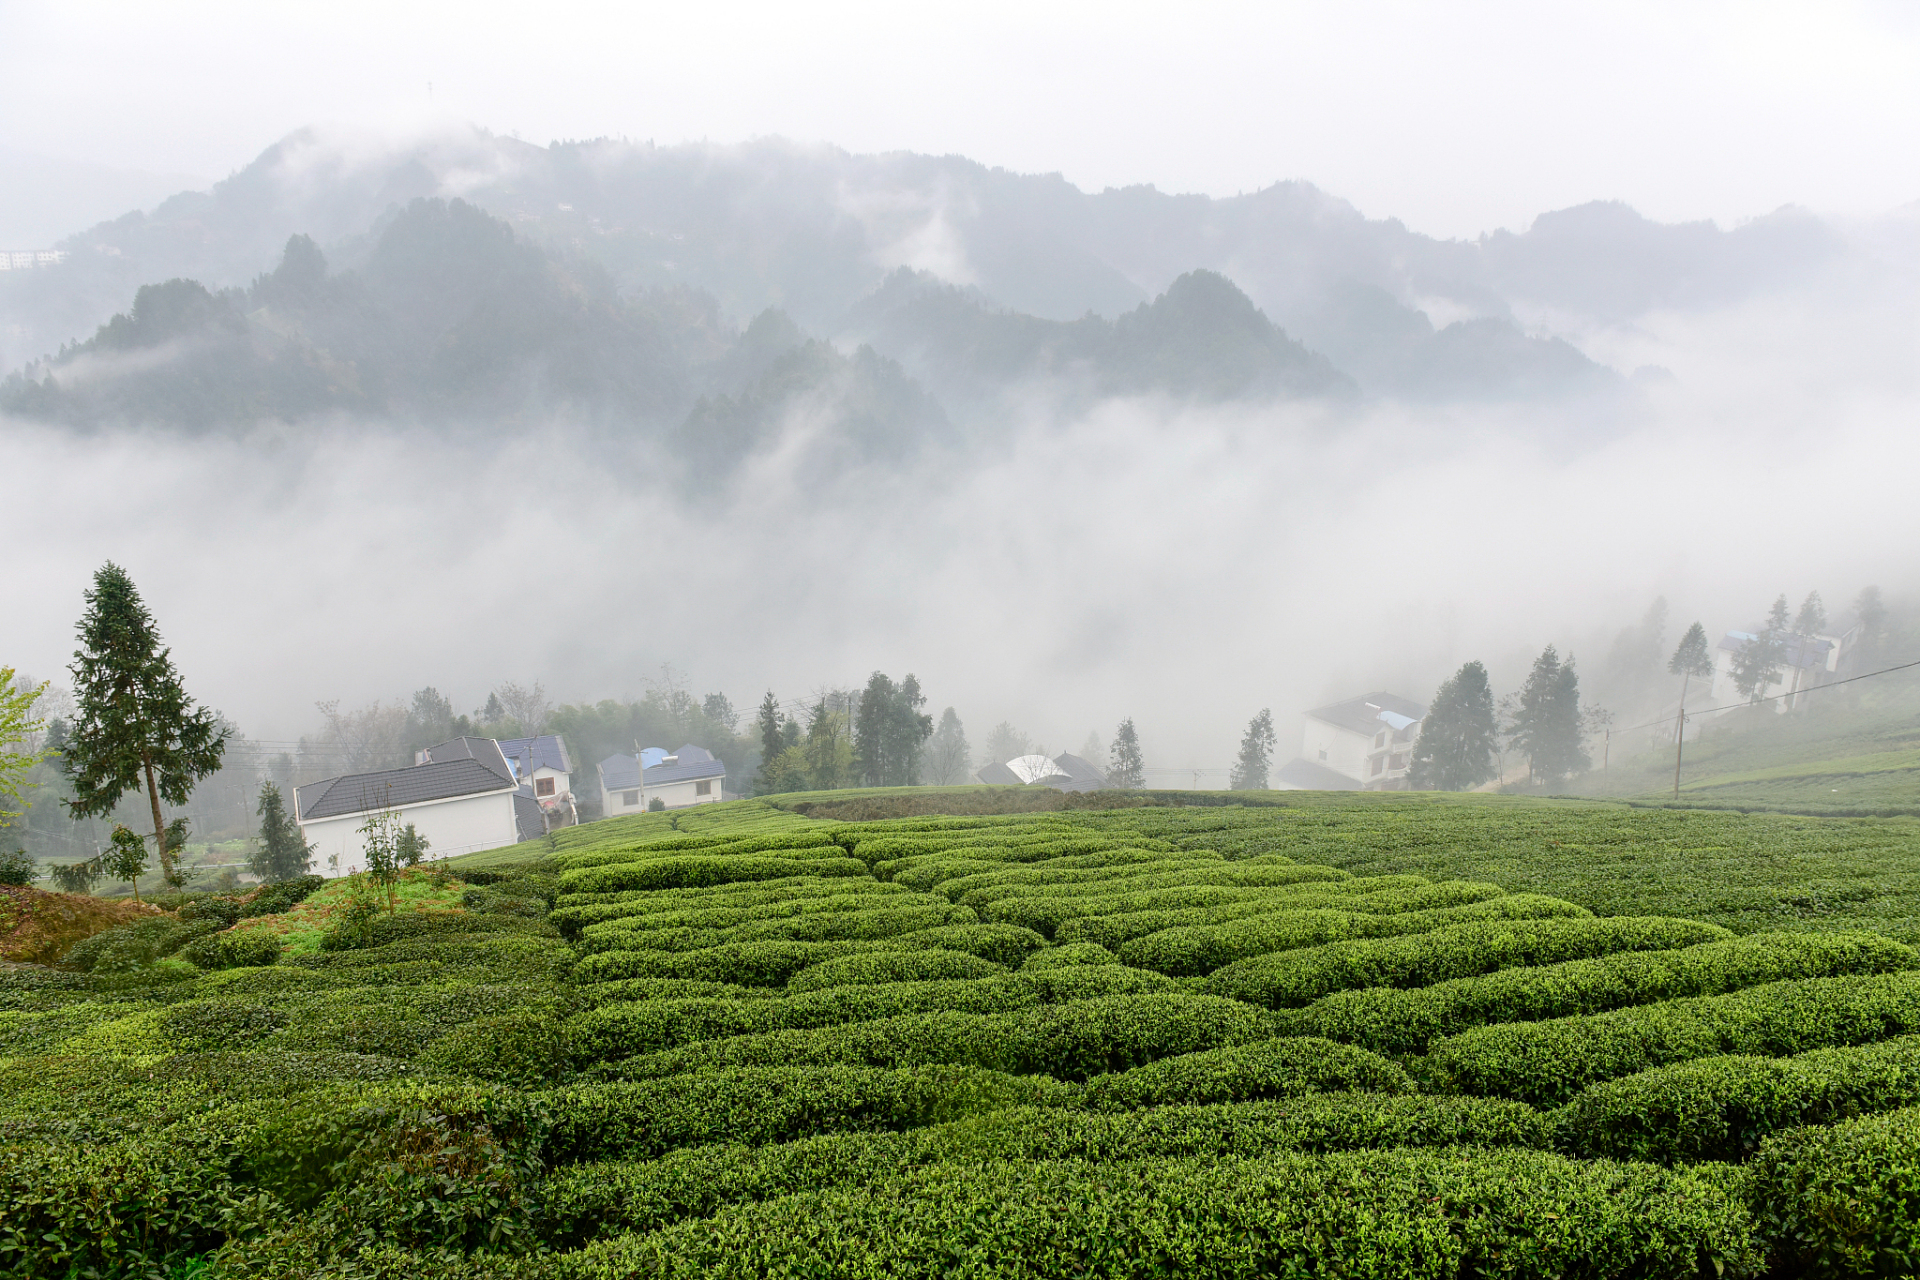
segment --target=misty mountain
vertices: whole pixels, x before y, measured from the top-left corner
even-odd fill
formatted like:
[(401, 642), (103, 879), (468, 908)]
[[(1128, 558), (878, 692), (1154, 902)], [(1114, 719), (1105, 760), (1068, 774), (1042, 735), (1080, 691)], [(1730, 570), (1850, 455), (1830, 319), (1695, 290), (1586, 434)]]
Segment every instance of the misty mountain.
[(1090, 397), (1158, 392), (1202, 401), (1353, 394), (1358, 389), (1324, 357), (1309, 351), (1274, 324), (1232, 282), (1212, 271), (1193, 271), (1173, 280), (1164, 294), (1109, 321), (1091, 312), (1074, 321), (1055, 321), (994, 307), (984, 294), (943, 284), (929, 275), (901, 268), (850, 311), (847, 328), (923, 376), (944, 396), (968, 399), (1046, 379), (1060, 379)]
[(953, 306), (919, 299), (889, 326), (871, 299), (901, 267), (968, 293), (984, 312), (1072, 326), (1090, 315), (1115, 322), (1197, 269), (1229, 279), (1277, 329), (1353, 377), (1365, 393), (1435, 401), (1585, 393), (1604, 377), (1577, 348), (1587, 327), (1627, 324), (1655, 309), (1715, 306), (1782, 288), (1870, 251), (1820, 219), (1789, 209), (1725, 232), (1709, 224), (1659, 225), (1614, 202), (1543, 214), (1529, 229), (1452, 242), (1420, 235), (1393, 219), (1374, 219), (1304, 182), (1285, 182), (1239, 197), (1178, 196), (1143, 186), (1084, 193), (1057, 175), (1020, 175), (963, 159), (895, 153), (867, 156), (770, 140), (734, 146), (662, 146), (605, 139), (540, 147), (472, 130), (376, 149), (307, 131), (288, 136), (225, 181), (69, 237), (61, 266), (0, 277), (0, 366), (17, 367), (123, 313), (138, 287), (175, 278), (198, 280), (214, 293), (243, 287), (274, 268), (289, 237), (307, 234), (343, 273), (369, 266), (390, 219), (417, 199), (461, 199), (499, 219), (569, 276), (581, 307), (692, 289), (734, 325), (775, 306), (809, 334), (845, 345), (863, 339), (904, 360), (941, 328), (956, 336), (910, 366), (937, 382), (971, 365), (1019, 373), (1084, 366), (1074, 331), (922, 314)]

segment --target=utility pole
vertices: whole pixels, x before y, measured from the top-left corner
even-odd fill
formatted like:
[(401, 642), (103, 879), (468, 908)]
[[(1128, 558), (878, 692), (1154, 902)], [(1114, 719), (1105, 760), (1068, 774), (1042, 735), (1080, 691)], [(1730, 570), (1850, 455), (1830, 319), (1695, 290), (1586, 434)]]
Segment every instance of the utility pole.
[(1684, 744), (1684, 734), (1686, 715), (1683, 701), (1679, 714), (1679, 732), (1677, 736), (1676, 751), (1676, 763), (1674, 779), (1673, 798), (1677, 800), (1680, 783)]
[(634, 741), (636, 756), (636, 768), (640, 799), (640, 811), (643, 813), (647, 812), (647, 800), (644, 784), (644, 760), (641, 747), (637, 739)]
[(1610, 759), (1610, 739), (1611, 733), (1610, 728), (1608, 728), (1603, 739), (1603, 775), (1607, 772), (1608, 766)]

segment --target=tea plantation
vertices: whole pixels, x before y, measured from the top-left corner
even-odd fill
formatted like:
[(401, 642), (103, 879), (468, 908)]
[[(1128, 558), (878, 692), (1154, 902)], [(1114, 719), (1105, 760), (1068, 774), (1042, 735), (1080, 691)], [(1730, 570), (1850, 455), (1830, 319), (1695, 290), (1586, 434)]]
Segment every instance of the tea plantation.
[(849, 822), (752, 801), (610, 821), (414, 875), (399, 915), (346, 911), (349, 887), (297, 884), (248, 899), (206, 899), (85, 941), (60, 966), (0, 969), (0, 1271), (17, 1276), (448, 1277), (1657, 1277), (1911, 1274), (1920, 1267), (1920, 952), (1920, 828), (1908, 821), (1765, 817), (1490, 797), (1270, 795), (1045, 812), (934, 814), (921, 792), (917, 816)]

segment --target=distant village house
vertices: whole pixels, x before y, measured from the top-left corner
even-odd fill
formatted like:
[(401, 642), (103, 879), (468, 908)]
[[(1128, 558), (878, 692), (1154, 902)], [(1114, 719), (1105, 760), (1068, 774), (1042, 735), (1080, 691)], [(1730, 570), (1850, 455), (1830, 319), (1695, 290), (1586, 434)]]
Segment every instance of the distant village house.
[(658, 800), (660, 808), (676, 809), (721, 801), (725, 797), (724, 784), (726, 776), (725, 765), (704, 749), (687, 743), (674, 753), (655, 747), (642, 749), (640, 756), (616, 754), (598, 764), (603, 817), (611, 817), (650, 810)]
[(1392, 693), (1375, 692), (1307, 711), (1303, 717), (1301, 755), (1278, 769), (1274, 788), (1286, 790), (1407, 790), (1413, 747), (1428, 708), (1424, 705)]

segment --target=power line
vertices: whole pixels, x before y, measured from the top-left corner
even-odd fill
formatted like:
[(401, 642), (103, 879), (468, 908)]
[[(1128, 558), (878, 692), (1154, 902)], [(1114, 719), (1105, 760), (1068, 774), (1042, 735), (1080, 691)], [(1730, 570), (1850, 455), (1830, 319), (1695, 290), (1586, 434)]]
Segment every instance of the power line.
[[(1793, 698), (1871, 678), (1920, 666), (1920, 660), (1914, 660), (1879, 670), (1748, 701), (1706, 708), (1683, 713), (1691, 718), (1747, 706), (1755, 706), (1785, 698)], [(1677, 712), (1644, 723), (1613, 730), (1624, 733), (1642, 728), (1653, 727), (1677, 719), (1682, 713)]]

